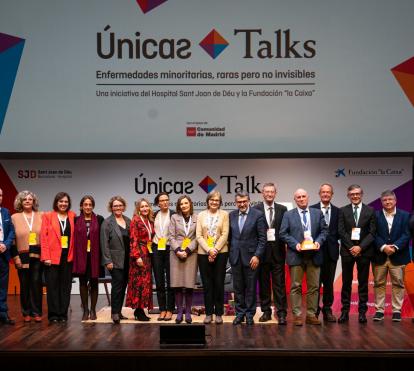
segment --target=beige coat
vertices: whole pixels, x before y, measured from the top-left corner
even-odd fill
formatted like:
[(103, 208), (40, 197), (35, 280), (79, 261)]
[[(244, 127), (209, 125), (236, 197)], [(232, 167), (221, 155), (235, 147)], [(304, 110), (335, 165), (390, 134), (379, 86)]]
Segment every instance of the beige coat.
[[(223, 253), (228, 252), (228, 245), (229, 223), (229, 216), (227, 212), (223, 210), (219, 209), (217, 212), (219, 217), (218, 218), (217, 227), (215, 237), (215, 249), (217, 249), (219, 253)], [(196, 233), (198, 245), (198, 254), (207, 255), (209, 250), (207, 242), (208, 235), (209, 229), (209, 214), (208, 210), (204, 210), (198, 215), (197, 222), (197, 226)]]
[[(193, 214), (191, 225), (188, 236), (185, 235), (184, 225), (182, 216), (178, 214), (173, 214), (171, 218), (169, 229), (170, 257), (170, 286), (174, 288), (182, 287), (189, 288), (194, 288), (196, 280), (197, 268), (197, 247), (196, 234), (197, 214)], [(185, 237), (191, 238), (191, 242), (188, 248), (192, 253), (184, 261), (177, 257), (174, 250), (181, 248), (181, 245)]]

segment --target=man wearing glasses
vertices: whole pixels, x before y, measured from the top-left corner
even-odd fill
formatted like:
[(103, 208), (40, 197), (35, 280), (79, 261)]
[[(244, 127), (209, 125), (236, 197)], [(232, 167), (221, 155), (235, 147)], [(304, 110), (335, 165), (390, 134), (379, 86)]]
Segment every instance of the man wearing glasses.
[(229, 258), (232, 269), (234, 290), (235, 292), (236, 316), (233, 322), (234, 325), (240, 325), (246, 317), (247, 325), (254, 325), (254, 317), (256, 310), (256, 286), (257, 270), (260, 260), (264, 257), (266, 238), (266, 223), (265, 218), (262, 212), (256, 209), (250, 207), (250, 198), (247, 192), (241, 191), (236, 194), (235, 198), (237, 209), (230, 213), (230, 230), (229, 234), (230, 250)]
[(376, 217), (374, 209), (362, 203), (363, 191), (359, 185), (353, 184), (348, 187), (347, 195), (351, 203), (341, 208), (339, 215), (338, 229), (341, 242), (342, 282), (341, 299), (342, 305), (341, 314), (337, 323), (345, 323), (349, 321), (349, 315), (351, 298), (353, 274), (354, 265), (357, 264), (358, 280), (358, 292), (359, 296), (358, 309), (359, 315), (358, 319), (359, 323), (367, 323), (366, 317), (368, 296), (368, 283), (370, 263), (374, 253), (374, 245), (376, 229)]

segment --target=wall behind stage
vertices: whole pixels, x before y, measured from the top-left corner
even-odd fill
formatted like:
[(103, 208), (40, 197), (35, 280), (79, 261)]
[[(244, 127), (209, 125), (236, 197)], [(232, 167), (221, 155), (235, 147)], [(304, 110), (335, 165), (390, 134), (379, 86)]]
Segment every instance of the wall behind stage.
[(218, 0), (145, 1), (125, 0), (76, 0), (66, 1), (44, 0), (3, 0), (0, 15), (0, 152), (127, 153), (175, 153), (179, 152), (218, 153), (412, 152), (414, 132), (413, 90), (414, 58), (412, 49), (414, 2), (410, 0), (333, 0), (255, 0), (222, 1)]

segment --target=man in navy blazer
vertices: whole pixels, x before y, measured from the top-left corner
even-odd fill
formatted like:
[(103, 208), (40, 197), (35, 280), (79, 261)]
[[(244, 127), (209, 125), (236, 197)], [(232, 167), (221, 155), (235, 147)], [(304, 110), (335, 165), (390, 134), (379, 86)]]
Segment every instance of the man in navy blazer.
[(409, 225), (409, 213), (396, 208), (397, 199), (395, 193), (389, 189), (381, 193), (382, 210), (376, 212), (377, 228), (377, 232), (375, 242), (375, 252), (373, 262), (374, 284), (375, 304), (376, 312), (373, 318), (374, 321), (382, 321), (384, 318), (384, 314), (387, 274), (390, 274), (392, 286), (392, 321), (397, 322), (401, 321), (401, 309), (404, 298), (404, 275), (405, 265), (410, 262), (409, 242), (410, 238)]
[[(323, 255), (320, 247), (325, 241), (328, 235), (328, 228), (326, 224), (325, 219), (321, 211), (317, 209), (308, 207), (309, 196), (305, 189), (298, 189), (294, 194), (294, 200), (297, 207), (285, 213), (282, 220), (280, 235), (281, 239), (287, 243), (287, 253), (286, 260), (289, 267), (291, 279), (291, 301), (294, 325), (299, 326), (303, 324), (301, 316), (302, 294), (302, 282), (304, 273), (306, 272), (307, 292), (307, 305), (306, 324), (320, 325), (321, 323), (316, 316), (318, 304), (318, 295), (320, 275), (320, 267), (323, 261)], [(306, 250), (306, 242), (313, 242), (314, 246), (317, 250)]]
[(233, 284), (235, 295), (235, 302), (236, 316), (233, 322), (234, 326), (242, 323), (245, 317), (248, 325), (254, 325), (253, 317), (256, 311), (256, 288), (257, 268), (264, 255), (266, 239), (266, 223), (263, 213), (256, 209), (250, 207), (250, 198), (247, 192), (241, 191), (236, 194), (235, 198), (236, 204), (238, 209), (233, 211), (229, 214), (230, 223), (229, 240), (229, 260), (232, 268)]
[[(326, 183), (321, 185), (319, 190), (320, 202), (309, 207), (316, 208), (322, 211), (329, 230), (328, 236), (324, 243), (321, 246), (323, 257), (323, 263), (321, 267), (320, 280), (320, 284), (319, 289), (323, 284), (323, 305), (322, 309), (319, 306), (319, 297), (318, 300), (318, 304), (317, 317), (322, 310), (324, 321), (329, 322), (336, 322), (336, 318), (332, 312), (332, 307), (334, 300), (334, 282), (337, 263), (339, 256), (339, 241), (338, 224), (339, 208), (333, 205), (331, 201), (334, 193), (332, 184)], [(318, 290), (318, 295), (320, 291)]]
[(8, 314), (7, 299), (8, 290), (9, 270), (10, 251), (12, 243), (15, 237), (15, 234), (9, 211), (1, 206), (3, 198), (3, 192), (0, 188), (0, 324), (5, 324), (14, 325), (15, 321), (9, 318)]

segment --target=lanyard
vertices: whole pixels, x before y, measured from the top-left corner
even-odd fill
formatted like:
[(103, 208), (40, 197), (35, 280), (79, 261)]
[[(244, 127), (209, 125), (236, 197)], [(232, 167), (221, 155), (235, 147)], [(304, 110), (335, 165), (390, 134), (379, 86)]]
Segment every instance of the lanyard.
[(29, 228), (29, 231), (32, 232), (33, 225), (34, 221), (34, 212), (32, 211), (31, 217), (31, 221), (29, 224), (28, 218), (27, 218), (25, 213), (23, 211), (23, 215), (26, 222)]
[(62, 221), (58, 215), (59, 223), (60, 221), (61, 230), (61, 234), (63, 235), (65, 231), (67, 223), (67, 215), (63, 221)]
[(169, 211), (166, 213), (168, 214), (165, 218), (163, 223), (163, 218), (162, 214), (164, 213), (160, 212), (159, 211), (160, 218), (159, 222), (160, 232), (160, 237), (165, 237), (164, 230), (165, 232), (165, 228), (169, 220), (170, 214), (169, 216)]
[(190, 230), (192, 221), (192, 217), (190, 216), (188, 224), (185, 221), (184, 217), (182, 217), (184, 227), (185, 237), (188, 237)]
[(144, 225), (148, 233), (148, 237), (150, 241), (152, 238), (152, 230), (150, 222), (148, 220), (148, 228), (147, 226), (141, 215), (140, 214), (140, 218)]

